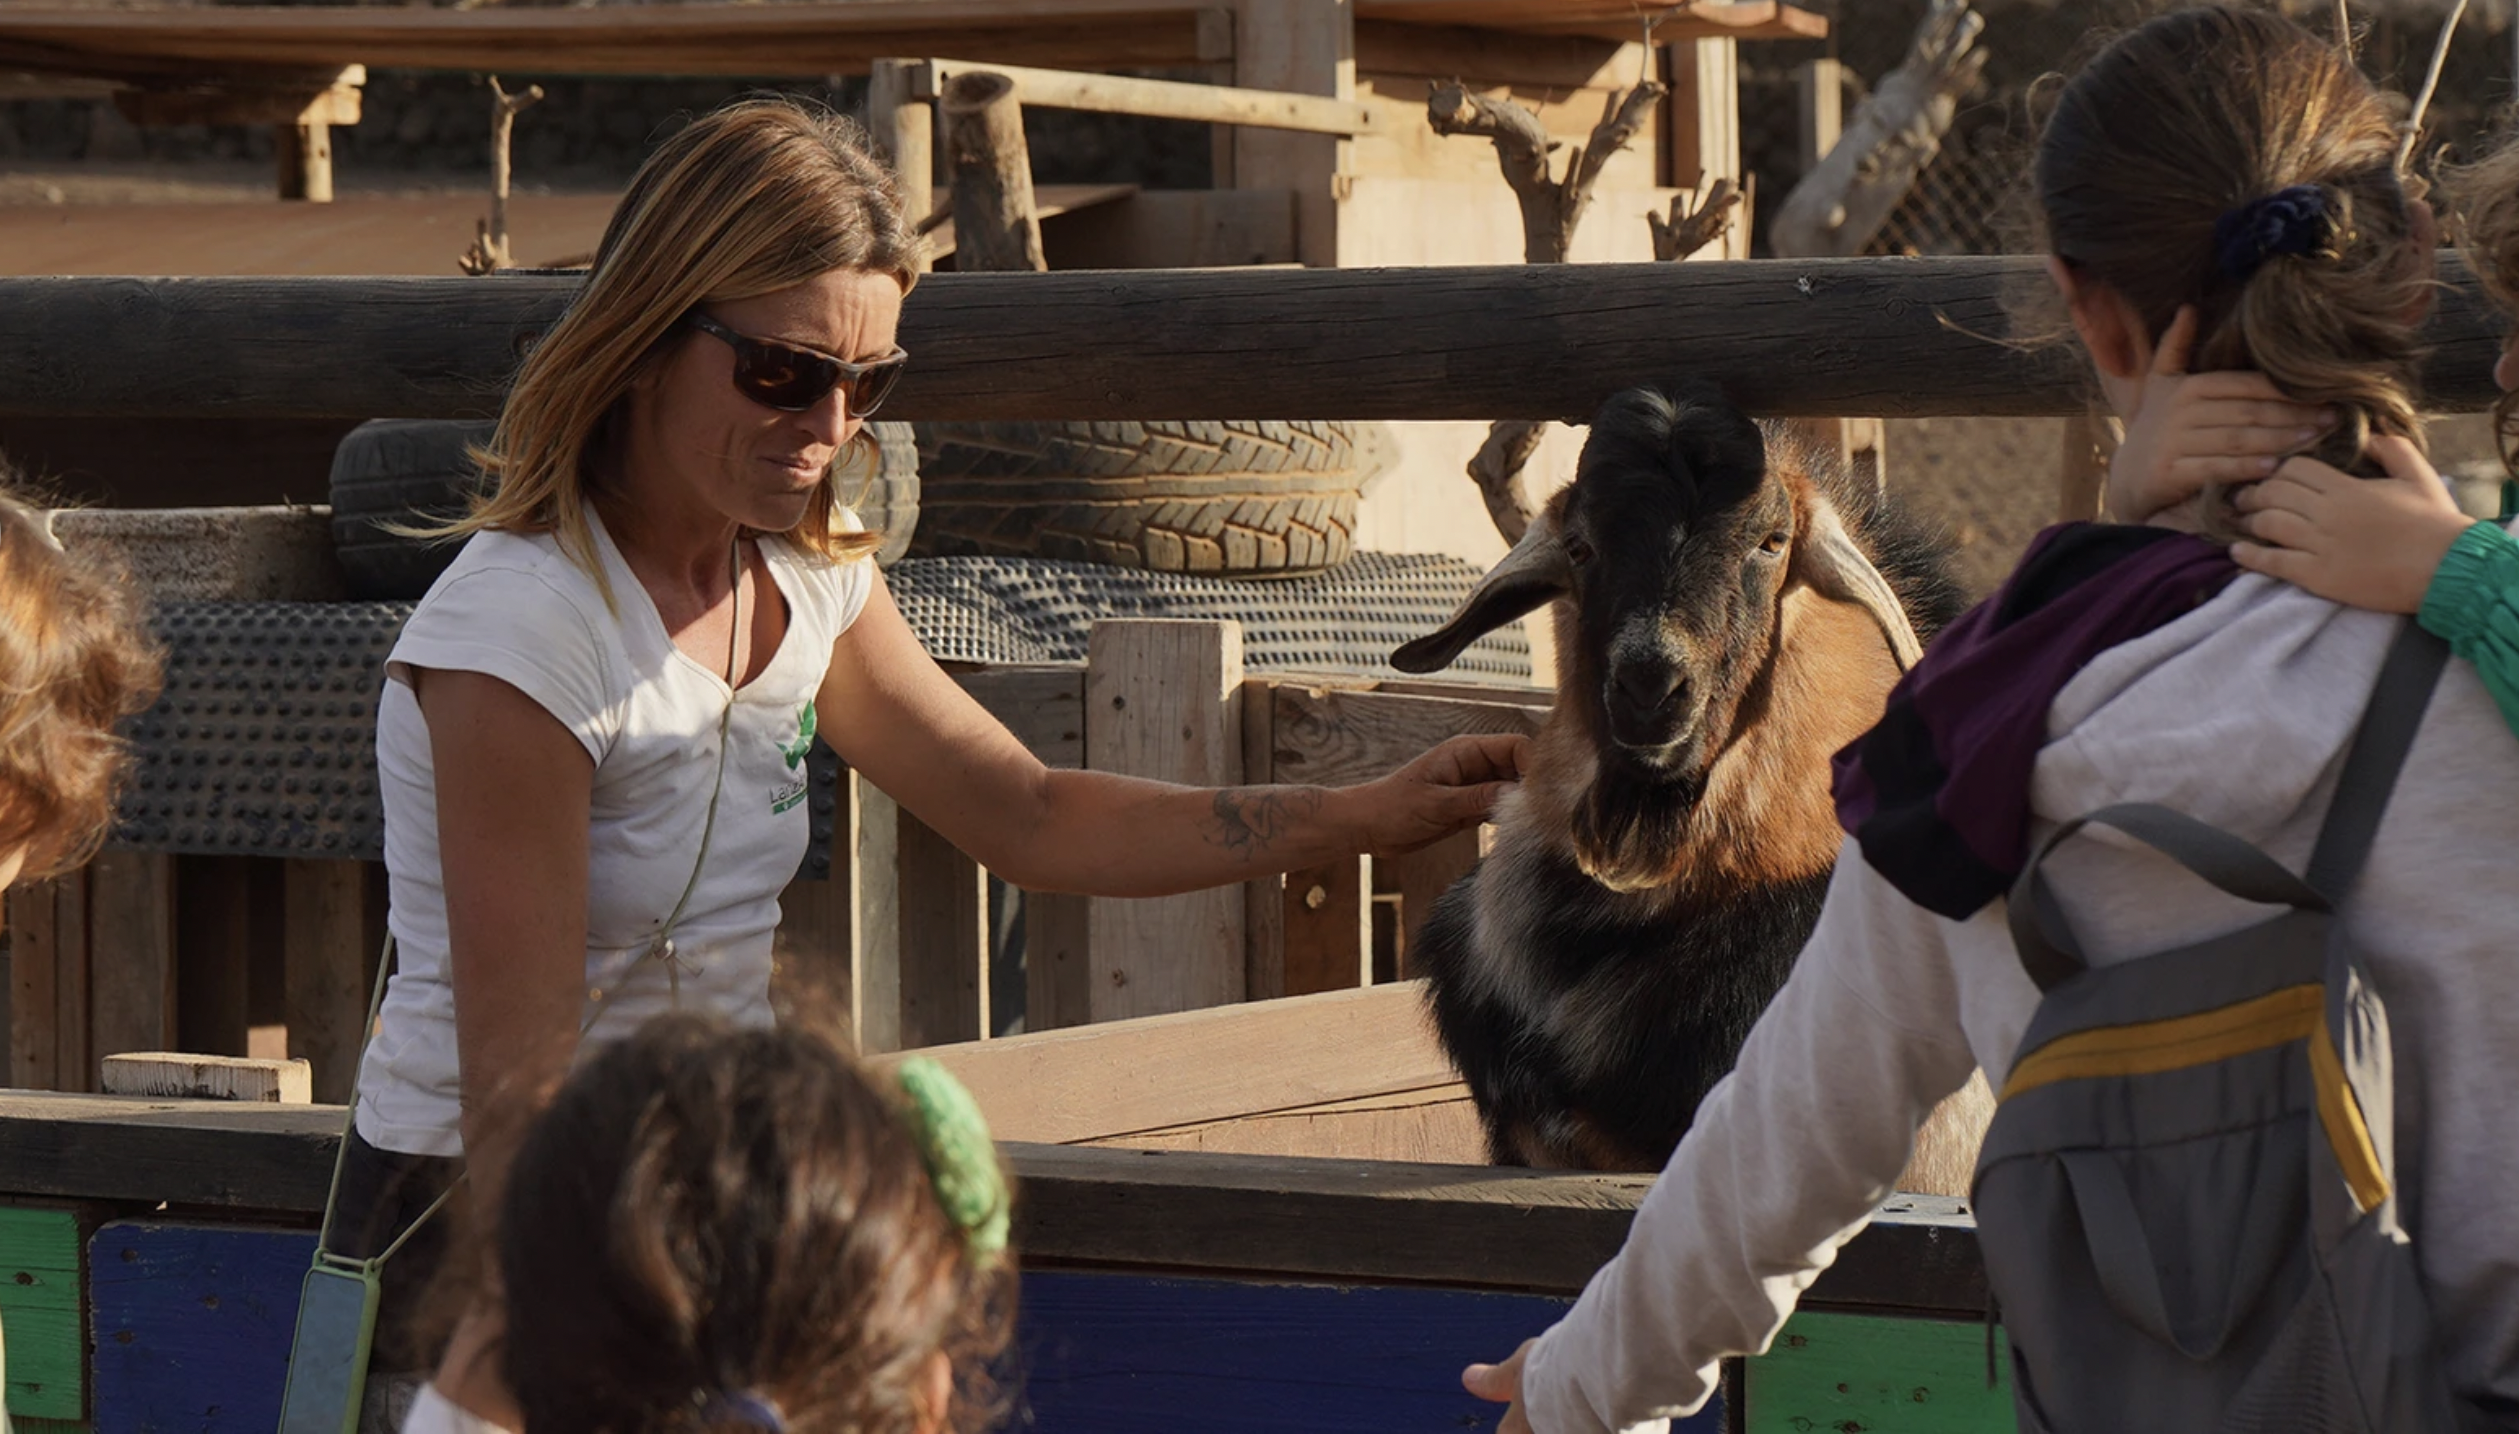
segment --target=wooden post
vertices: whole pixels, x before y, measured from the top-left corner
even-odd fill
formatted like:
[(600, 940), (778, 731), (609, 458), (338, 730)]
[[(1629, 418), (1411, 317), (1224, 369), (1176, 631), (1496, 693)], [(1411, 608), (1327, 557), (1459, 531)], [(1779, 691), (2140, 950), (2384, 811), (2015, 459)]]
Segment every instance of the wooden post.
[(1796, 71), (1799, 96), (1799, 149), (1800, 173), (1808, 175), (1838, 142), (1842, 129), (1843, 63), (1835, 58), (1822, 58), (1807, 62)]
[[(914, 78), (919, 61), (881, 58), (870, 67), (867, 126), (881, 154), (890, 162), (900, 189), (904, 219), (914, 231), (924, 233), (933, 210), (935, 175), (932, 106), (914, 98)], [(931, 266), (923, 245), (915, 260), (921, 273)]]
[(1413, 958), (1418, 936), (1436, 900), (1479, 862), (1481, 851), (1481, 832), (1472, 828), (1421, 850), (1392, 859), (1400, 898), (1400, 931), (1396, 954), (1396, 975), (1403, 980), (1419, 974)]
[[(1245, 999), (1255, 1001), (1273, 999), (1288, 994), (1286, 959), (1288, 877), (1278, 874), (1245, 882)], [(1274, 782), (1274, 685), (1266, 678), (1247, 678), (1242, 687), (1242, 781), (1255, 786)]]
[(845, 778), (854, 788), (858, 810), (856, 915), (855, 920), (857, 1004), (855, 1016), (859, 1049), (870, 1054), (902, 1048), (902, 934), (898, 877), (901, 824), (907, 819), (890, 796), (851, 770)]
[(1092, 1019), (1089, 950), (1090, 898), (1068, 894), (1027, 892), (1025, 900), (1026, 1031), (1044, 1031), (1085, 1024)]
[(252, 906), (254, 857), (194, 855), (173, 858), (177, 908), (183, 918), (176, 939), (177, 1012), (174, 1050), (226, 1057), (248, 1057), (254, 931)]
[(821, 880), (800, 877), (790, 882), (780, 897), (781, 920), (774, 937), (773, 993), (782, 1021), (797, 1012), (812, 1018), (836, 1018), (854, 1039), (861, 1002), (857, 967), (863, 949), (858, 930), (858, 906), (863, 887), (860, 870), (860, 803), (855, 773), (841, 769), (830, 844), (829, 874)]
[(284, 870), (283, 958), (288, 1055), (310, 1062), (315, 1100), (326, 1103), (345, 1103), (352, 1093), (380, 946), (369, 944), (377, 926), (369, 910), (369, 873), (365, 863), (347, 860), (289, 859)]
[(899, 970), (900, 1049), (982, 1039), (990, 1032), (987, 967), (987, 876), (973, 860), (910, 813), (898, 816)]
[[(60, 1090), (58, 1057), (62, 1037), (57, 975), (61, 953), (59, 906), (65, 898), (64, 888), (76, 882), (76, 875), (60, 880), (26, 884), (7, 893), (11, 995), (9, 1084), (26, 1089)], [(85, 1012), (79, 1012), (79, 1025), (84, 1030)]]
[(278, 190), (280, 199), (313, 202), (331, 202), (334, 198), (329, 124), (316, 122), (274, 125), (274, 142), (278, 167)]
[(176, 900), (172, 857), (165, 854), (110, 848), (97, 854), (88, 867), (88, 996), (91, 1013), (91, 1046), (87, 1059), (133, 1051), (163, 1051), (175, 1046), (177, 1033), (175, 926)]
[[(1086, 691), (1086, 767), (1198, 786), (1232, 787), (1242, 782), (1241, 692), (1243, 675), (1240, 625), (1232, 622), (1126, 620), (1097, 622), (1090, 636)], [(1213, 1006), (1242, 1000), (1246, 991), (1244, 886), (1238, 885), (1153, 900), (1094, 899), (1089, 910), (1090, 1013), (1096, 1021)]]
[(2106, 481), (2117, 438), (2114, 422), (2094, 407), (2085, 414), (2063, 420), (2058, 479), (2057, 522), (2094, 520), (2102, 516)]
[(1289, 873), (1284, 880), (1281, 919), (1283, 926), (1283, 995), (1296, 996), (1369, 985), (1372, 965), (1371, 891), (1373, 858), (1359, 855), (1321, 867)]
[(954, 75), (946, 84), (938, 109), (951, 168), (956, 269), (963, 271), (1045, 271), (1028, 155), (1014, 82), (1003, 75), (981, 70)]
[[(1671, 186), (1709, 194), (1714, 178), (1742, 179), (1739, 124), (1737, 41), (1722, 36), (1667, 46), (1669, 94), (1664, 103)], [(1745, 219), (1727, 230), (1723, 258), (1747, 258), (1748, 225)]]
[[(1353, 99), (1356, 82), (1353, 0), (1237, 0), (1236, 82), (1240, 87)], [(1342, 227), (1339, 214), (1348, 190), (1350, 142), (1333, 137), (1242, 129), (1234, 133), (1233, 181), (1237, 188), (1286, 190), (1295, 194), (1298, 259), (1311, 267), (1336, 267), (1341, 260)]]

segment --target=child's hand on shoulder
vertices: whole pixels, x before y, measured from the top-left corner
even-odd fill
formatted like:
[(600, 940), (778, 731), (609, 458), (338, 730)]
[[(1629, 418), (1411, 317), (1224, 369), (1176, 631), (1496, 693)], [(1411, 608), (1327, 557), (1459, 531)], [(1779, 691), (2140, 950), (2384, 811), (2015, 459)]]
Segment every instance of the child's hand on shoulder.
[(2383, 479), (2358, 479), (2311, 459), (2292, 459), (2273, 476), (2238, 492), (2235, 502), (2254, 541), (2234, 543), (2231, 556), (2245, 568), (2289, 581), (2321, 597), (2355, 607), (2402, 614), (2417, 613), (2442, 559), (2473, 521), (2458, 509), (2433, 467), (2412, 443), (2393, 437), (2375, 437), (2367, 449), (2389, 475)]
[(2138, 411), (2127, 421), (2125, 437), (2110, 463), (2105, 512), (2118, 522), (2139, 523), (2198, 494), (2209, 483), (2248, 483), (2273, 475), (2285, 456), (2312, 445), (2334, 421), (2334, 415), (2321, 407), (2289, 401), (2264, 375), (2251, 371), (2224, 371), (2193, 375), (2186, 373), (2199, 321), (2194, 307), (2183, 307), (2159, 343)]

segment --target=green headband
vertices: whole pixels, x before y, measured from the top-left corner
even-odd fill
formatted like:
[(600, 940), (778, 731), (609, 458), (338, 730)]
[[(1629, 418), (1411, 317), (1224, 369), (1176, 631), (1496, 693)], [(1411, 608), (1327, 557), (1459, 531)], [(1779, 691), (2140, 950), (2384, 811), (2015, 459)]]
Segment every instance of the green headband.
[(929, 1058), (910, 1058), (899, 1065), (896, 1078), (908, 1102), (913, 1126), (934, 1190), (946, 1214), (962, 1230), (974, 1264), (984, 1267), (994, 1264), (1008, 1247), (1011, 1197), (985, 1121), (972, 1095), (949, 1071)]

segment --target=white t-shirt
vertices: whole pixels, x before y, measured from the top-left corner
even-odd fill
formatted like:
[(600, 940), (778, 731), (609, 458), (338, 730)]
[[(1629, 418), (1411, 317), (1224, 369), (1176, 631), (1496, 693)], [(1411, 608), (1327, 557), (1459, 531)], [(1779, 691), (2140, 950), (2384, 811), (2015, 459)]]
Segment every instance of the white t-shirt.
[(505, 1427), (465, 1411), (448, 1400), (433, 1384), (423, 1385), (400, 1425), (400, 1434), (512, 1434)]
[[(773, 537), (758, 545), (790, 615), (783, 643), (765, 668), (735, 696), (716, 822), (703, 863), (699, 848), (718, 769), (718, 730), (729, 696), (724, 680), (674, 647), (651, 600), (591, 511), (594, 544), (614, 600), (547, 535), (476, 534), (417, 607), (391, 654), (376, 727), (396, 970), (359, 1075), (357, 1131), (379, 1149), (422, 1155), (459, 1155), (457, 1049), (429, 734), (406, 676), (411, 668), (476, 671), (511, 683), (568, 727), (596, 763), (590, 813), (587, 975), (589, 1017), (604, 1000), (589, 1041), (625, 1034), (673, 1005), (676, 973), (681, 1003), (752, 1025), (769, 1023), (768, 987), (779, 895), (801, 864), (810, 832), (804, 760), (815, 726), (813, 705), (836, 640), (861, 613), (874, 581), (869, 561), (830, 565)], [(688, 885), (689, 901), (673, 934), (676, 972), (646, 954)]]

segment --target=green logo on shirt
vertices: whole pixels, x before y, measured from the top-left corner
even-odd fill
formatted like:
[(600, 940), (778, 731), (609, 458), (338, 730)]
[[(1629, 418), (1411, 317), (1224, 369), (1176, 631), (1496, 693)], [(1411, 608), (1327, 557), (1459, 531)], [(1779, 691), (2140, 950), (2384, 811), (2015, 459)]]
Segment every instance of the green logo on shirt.
[(806, 760), (817, 731), (817, 719), (814, 705), (809, 701), (799, 709), (797, 735), (793, 742), (781, 748), (787, 767), (793, 771)]

